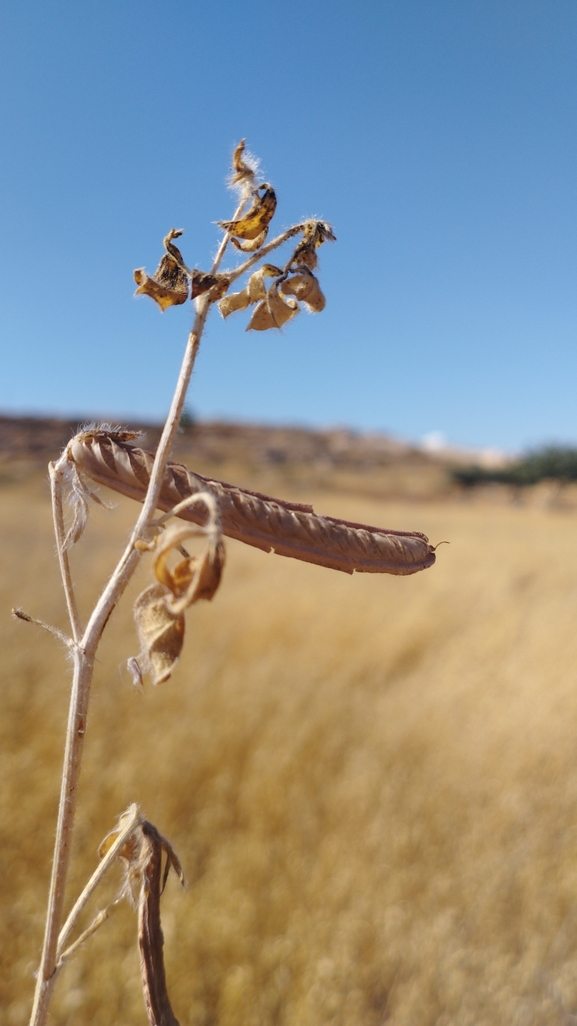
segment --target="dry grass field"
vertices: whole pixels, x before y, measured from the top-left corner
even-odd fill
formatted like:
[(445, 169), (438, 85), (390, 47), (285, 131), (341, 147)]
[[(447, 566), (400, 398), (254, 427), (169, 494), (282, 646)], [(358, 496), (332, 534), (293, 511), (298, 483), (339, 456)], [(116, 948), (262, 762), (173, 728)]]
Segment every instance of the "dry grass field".
[[(172, 680), (156, 689), (134, 690), (123, 664), (138, 649), (126, 599), (111, 623), (101, 653), (87, 733), (71, 894), (77, 892), (96, 864), (96, 847), (129, 802), (135, 801), (176, 847), (189, 883), (184, 893), (170, 880), (163, 901), (169, 991), (182, 1026), (538, 1026), (577, 1023), (577, 514), (484, 502), (382, 500), (307, 491), (318, 511), (385, 526), (426, 531), (434, 543), (446, 539), (434, 568), (410, 578), (339, 574), (230, 543), (223, 585), (212, 603), (201, 603), (189, 612), (185, 654)], [(46, 634), (8, 617), (12, 604), (65, 627), (64, 607), (54, 555), (47, 487), (42, 475), (21, 475), (0, 485), (2, 687), (0, 693), (1, 768), (1, 1022), (13, 1026), (26, 1023), (40, 943), (53, 838), (68, 689), (66, 656)], [(144, 1026), (145, 1016), (139, 986), (135, 915), (124, 902), (64, 972), (59, 982), (51, 1020), (55, 1026)], [(135, 512), (123, 499), (112, 514), (96, 509), (74, 565), (84, 609), (108, 573)], [(101, 907), (118, 885), (119, 875), (108, 881), (93, 908)], [(132, 595), (150, 580), (144, 562)]]

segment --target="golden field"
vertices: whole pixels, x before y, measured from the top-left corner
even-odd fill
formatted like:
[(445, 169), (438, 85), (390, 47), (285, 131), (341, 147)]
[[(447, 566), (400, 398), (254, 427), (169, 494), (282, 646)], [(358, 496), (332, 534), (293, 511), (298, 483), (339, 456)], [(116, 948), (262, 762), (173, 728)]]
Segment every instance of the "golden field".
[[(436, 567), (410, 578), (339, 574), (230, 543), (223, 585), (214, 600), (189, 611), (184, 657), (172, 679), (157, 689), (134, 690), (123, 664), (138, 650), (127, 597), (109, 625), (101, 653), (88, 726), (70, 894), (73, 898), (96, 865), (96, 847), (126, 806), (136, 800), (181, 857), (189, 885), (184, 891), (171, 879), (162, 902), (169, 992), (181, 1026), (537, 1026), (577, 1023), (577, 516), (575, 512), (484, 502), (360, 498), (340, 491), (293, 493), (288, 483), (284, 497), (313, 500), (317, 511), (396, 528), (423, 530), (440, 546)], [(58, 644), (35, 627), (9, 619), (13, 604), (65, 628), (64, 604), (57, 573), (46, 482), (37, 474), (6, 477), (0, 487), (2, 683), (1, 866), (2, 884), (0, 1022), (20, 1026), (27, 1020), (40, 944), (52, 847), (68, 691), (67, 659)], [(124, 902), (59, 977), (52, 1015), (53, 1026), (144, 1026), (145, 1016), (139, 985), (135, 914)], [(127, 534), (135, 507), (123, 499), (111, 514), (97, 508), (73, 562), (84, 610), (103, 582)], [(106, 882), (92, 909), (103, 906), (118, 887), (120, 873)], [(150, 581), (144, 561), (131, 597)]]

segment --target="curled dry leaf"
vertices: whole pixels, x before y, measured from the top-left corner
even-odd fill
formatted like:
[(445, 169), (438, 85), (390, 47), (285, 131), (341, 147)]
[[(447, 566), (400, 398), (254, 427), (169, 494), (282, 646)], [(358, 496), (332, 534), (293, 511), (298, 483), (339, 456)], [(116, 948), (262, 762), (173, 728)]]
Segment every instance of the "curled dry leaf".
[(250, 300), (247, 287), (241, 291), (236, 293), (231, 293), (225, 296), (218, 304), (221, 315), (226, 319), (232, 313), (237, 311), (246, 309), (250, 305)]
[(280, 291), (285, 295), (292, 295), (299, 301), (304, 303), (307, 308), (314, 313), (321, 312), (324, 308), (326, 304), (326, 299), (320, 288), (320, 285), (317, 278), (307, 267), (303, 266), (299, 273), (294, 274), (280, 284)]
[(221, 315), (225, 318), (234, 312), (245, 309), (250, 305), (266, 297), (266, 286), (264, 282), (264, 277), (277, 277), (282, 273), (281, 269), (273, 265), (265, 263), (250, 277), (246, 287), (240, 292), (227, 295), (219, 304)]
[(233, 237), (231, 239), (232, 244), (239, 250), (243, 252), (255, 252), (261, 248), (266, 239), (268, 231), (268, 226), (252, 241), (244, 240), (246, 241), (241, 241)]
[(172, 229), (164, 240), (164, 244), (167, 251), (162, 258), (156, 271), (151, 279), (147, 274), (144, 268), (136, 269), (134, 273), (134, 279), (138, 286), (135, 295), (143, 294), (148, 295), (157, 302), (163, 312), (170, 306), (183, 304), (188, 299), (188, 275), (184, 267), (183, 259), (179, 249), (172, 243), (172, 239), (181, 235), (183, 230)]
[(275, 328), (279, 329), (293, 317), (295, 316), (299, 309), (298, 304), (295, 299), (290, 298), (286, 300), (279, 294), (276, 282), (273, 282), (265, 299), (258, 303), (246, 329), (247, 330), (266, 330), (270, 328)]
[[(238, 239), (249, 240), (256, 240), (264, 232), (268, 231), (268, 226), (276, 210), (276, 196), (274, 191), (268, 183), (259, 186), (255, 194), (253, 204), (246, 214), (234, 221), (220, 221), (216, 223), (230, 234)], [(262, 195), (258, 194), (262, 191)]]
[[(166, 603), (173, 614), (179, 614), (200, 599), (211, 600), (219, 585), (225, 560), (225, 551), (218, 531), (214, 523), (206, 529), (184, 525), (172, 525), (159, 539), (154, 567), (154, 572), (158, 582), (169, 589), (174, 598)], [(206, 536), (206, 544), (199, 556), (186, 556), (171, 570), (168, 564), (169, 557), (176, 551), (180, 551), (183, 543), (201, 534)]]
[[(154, 572), (158, 583), (147, 587), (137, 599), (134, 608), (134, 616), (141, 647), (140, 662), (150, 673), (154, 684), (163, 683), (169, 678), (182, 651), (185, 630), (184, 611), (200, 599), (211, 600), (219, 585), (225, 560), (216, 503), (211, 493), (205, 492), (195, 495), (192, 505), (204, 505), (208, 514), (206, 522), (200, 525), (186, 524), (173, 524), (155, 539), (156, 554)], [(201, 536), (205, 542), (202, 552), (196, 556), (188, 555), (183, 548), (184, 541)], [(177, 552), (184, 556), (172, 569), (168, 561)]]
[(252, 303), (256, 302), (266, 297), (266, 287), (263, 279), (268, 277), (273, 278), (278, 277), (282, 273), (281, 269), (274, 265), (266, 263), (250, 276), (247, 286), (249, 296)]
[(168, 601), (171, 596), (169, 589), (161, 584), (153, 584), (146, 588), (138, 597), (134, 606), (134, 618), (141, 646), (141, 661), (150, 674), (154, 685), (160, 684), (169, 679), (181, 653), (184, 640), (185, 623), (183, 613), (173, 613)]

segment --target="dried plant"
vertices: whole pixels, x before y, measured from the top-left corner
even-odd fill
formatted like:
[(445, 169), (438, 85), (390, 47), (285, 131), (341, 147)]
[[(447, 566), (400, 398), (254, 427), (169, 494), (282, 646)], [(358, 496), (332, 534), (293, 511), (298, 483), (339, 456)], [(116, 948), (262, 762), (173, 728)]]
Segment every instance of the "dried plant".
[[(74, 665), (54, 856), (44, 941), (30, 1026), (44, 1026), (56, 978), (68, 960), (108, 917), (108, 907), (67, 947), (67, 942), (91, 894), (117, 855), (127, 864), (124, 892), (137, 904), (144, 999), (150, 1026), (175, 1026), (177, 1022), (169, 1002), (164, 971), (159, 899), (170, 867), (183, 879), (180, 865), (170, 845), (133, 805), (101, 846), (102, 861), (62, 924), (80, 769), (94, 662), (103, 631), (145, 551), (154, 553), (153, 580), (136, 600), (134, 613), (141, 654), (127, 661), (134, 678), (140, 684), (147, 673), (156, 685), (169, 679), (185, 642), (185, 612), (200, 599), (211, 600), (219, 585), (225, 561), (223, 534), (261, 549), (345, 572), (411, 574), (433, 565), (435, 552), (423, 534), (382, 529), (315, 514), (311, 506), (279, 500), (196, 474), (169, 460), (209, 308), (217, 303), (222, 317), (254, 306), (246, 330), (280, 329), (304, 307), (317, 314), (326, 303), (316, 274), (319, 246), (336, 238), (328, 222), (308, 219), (266, 242), (278, 200), (271, 185), (258, 180), (258, 164), (240, 142), (234, 153), (230, 186), (239, 193), (239, 204), (231, 220), (217, 222), (225, 232), (210, 272), (188, 268), (175, 241), (183, 232), (172, 228), (163, 240), (164, 253), (152, 277), (141, 268), (134, 272), (138, 295), (149, 295), (163, 310), (194, 300), (195, 315), (170, 410), (155, 455), (135, 446), (136, 433), (106, 425), (86, 427), (68, 445), (59, 460), (49, 466), (56, 544), (70, 624), (70, 636), (17, 609), (17, 617), (47, 629), (67, 645)], [(124, 552), (85, 624), (80, 617), (70, 567), (70, 550), (82, 537), (91, 501), (105, 505), (93, 488), (93, 483), (105, 485), (143, 503)], [(219, 270), (228, 242), (249, 257), (230, 270)], [(299, 239), (282, 267), (264, 261), (268, 254), (295, 238)], [(244, 289), (230, 293), (231, 285), (252, 270)], [(200, 540), (201, 551), (192, 555), (184, 546)]]

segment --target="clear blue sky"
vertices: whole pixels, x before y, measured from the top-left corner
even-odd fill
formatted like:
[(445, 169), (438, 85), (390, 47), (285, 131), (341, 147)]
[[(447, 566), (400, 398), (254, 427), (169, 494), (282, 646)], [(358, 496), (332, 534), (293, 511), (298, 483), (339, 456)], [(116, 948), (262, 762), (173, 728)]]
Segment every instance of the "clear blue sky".
[(133, 267), (156, 268), (162, 237), (171, 226), (185, 227), (182, 248), (188, 264), (207, 269), (219, 235), (213, 221), (230, 217), (233, 201), (224, 184), (233, 144), (244, 135), (278, 194), (277, 229), (311, 214), (332, 221), (339, 241), (319, 251), (327, 309), (319, 316), (302, 315), (282, 333), (244, 333), (245, 314), (223, 321), (213, 313), (194, 377), (189, 406), (200, 416), (378, 429), (415, 439), (438, 429), (453, 443), (518, 449), (550, 439), (577, 443), (577, 226), (576, 221), (577, 5), (574, 0), (355, 0), (291, 0), (290, 4), (255, 2), (140, 1), (24, 0), (3, 6), (0, 18), (0, 100), (2, 145), (0, 410), (161, 419), (167, 408), (191, 317), (190, 304), (162, 314), (148, 298), (134, 299)]

